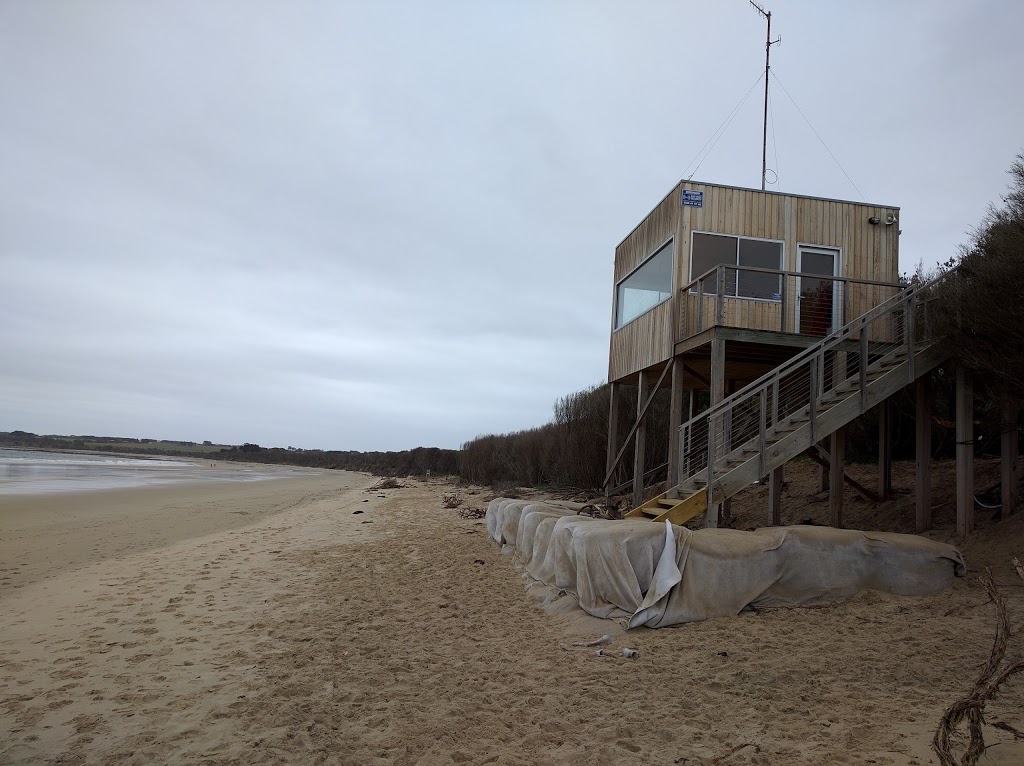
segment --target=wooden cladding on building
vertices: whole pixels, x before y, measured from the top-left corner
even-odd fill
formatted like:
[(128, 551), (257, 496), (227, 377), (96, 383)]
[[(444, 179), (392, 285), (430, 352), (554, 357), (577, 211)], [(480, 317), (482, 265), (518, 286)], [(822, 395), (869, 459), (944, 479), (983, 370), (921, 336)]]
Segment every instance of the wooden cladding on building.
[[(673, 242), (672, 298), (619, 328), (614, 330), (614, 304), (608, 380), (616, 382), (672, 357), (675, 342), (696, 322), (696, 308), (688, 295), (685, 306), (679, 292), (699, 274), (690, 274), (691, 241), (694, 232), (782, 242), (781, 271), (801, 272), (798, 254), (804, 245), (837, 250), (839, 264), (837, 276), (894, 283), (898, 278), (898, 208), (799, 196), (701, 183), (682, 182), (616, 247), (614, 277), (617, 285), (669, 241)], [(728, 297), (721, 318), (724, 325), (777, 332), (802, 332), (798, 317), (782, 303), (748, 300), (742, 297)], [(891, 286), (849, 285), (841, 288), (850, 294), (842, 299), (841, 311), (837, 308), (836, 321), (849, 321), (896, 292)], [(682, 205), (682, 191), (702, 193), (701, 207)], [(703, 328), (715, 325), (715, 310), (701, 306)], [(795, 302), (800, 283), (792, 281), (790, 300)]]

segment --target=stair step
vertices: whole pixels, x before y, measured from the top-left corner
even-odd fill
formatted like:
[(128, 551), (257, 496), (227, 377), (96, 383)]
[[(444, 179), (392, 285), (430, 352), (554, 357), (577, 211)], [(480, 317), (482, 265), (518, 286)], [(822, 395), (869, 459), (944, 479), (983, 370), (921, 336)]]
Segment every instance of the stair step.
[(659, 506), (669, 508), (673, 507), (682, 501), (678, 498), (674, 499), (668, 498), (660, 498), (657, 502)]
[(706, 474), (703, 476), (696, 476), (691, 478), (691, 481), (695, 487), (702, 488), (707, 485)]

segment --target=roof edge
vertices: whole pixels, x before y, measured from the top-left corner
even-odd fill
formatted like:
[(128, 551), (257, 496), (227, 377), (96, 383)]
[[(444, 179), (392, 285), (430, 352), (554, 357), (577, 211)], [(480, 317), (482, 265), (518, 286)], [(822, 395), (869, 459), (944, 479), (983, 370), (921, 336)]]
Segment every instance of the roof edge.
[(670, 191), (661, 198), (629, 233), (616, 245), (616, 249), (624, 243), (650, 216), (661, 204), (683, 186), (690, 185), (752, 192), (763, 194), (838, 203), (866, 207), (884, 208), (900, 210), (900, 206), (809, 195), (803, 195), (770, 190), (764, 190), (747, 187), (686, 179), (682, 179), (675, 184)]

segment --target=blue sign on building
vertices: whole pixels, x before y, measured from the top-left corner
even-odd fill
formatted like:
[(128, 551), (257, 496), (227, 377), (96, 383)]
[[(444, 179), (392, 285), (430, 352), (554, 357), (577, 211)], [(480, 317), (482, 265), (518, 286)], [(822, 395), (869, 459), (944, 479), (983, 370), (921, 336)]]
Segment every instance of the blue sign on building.
[(682, 192), (681, 202), (682, 206), (702, 207), (703, 203), (703, 191), (693, 191), (684, 189)]

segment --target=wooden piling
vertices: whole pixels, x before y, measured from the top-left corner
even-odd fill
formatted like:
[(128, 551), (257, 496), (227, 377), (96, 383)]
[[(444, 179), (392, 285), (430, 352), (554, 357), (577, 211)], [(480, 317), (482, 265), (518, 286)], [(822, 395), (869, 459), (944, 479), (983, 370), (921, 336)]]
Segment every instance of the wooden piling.
[(958, 364), (956, 372), (956, 422), (957, 534), (962, 538), (974, 531), (975, 521), (974, 480), (973, 386), (973, 377), (970, 371)]

